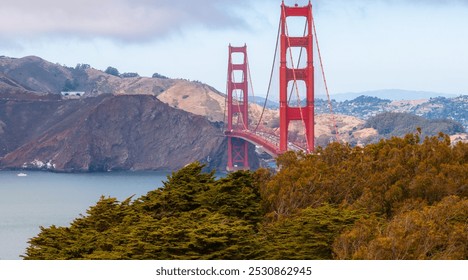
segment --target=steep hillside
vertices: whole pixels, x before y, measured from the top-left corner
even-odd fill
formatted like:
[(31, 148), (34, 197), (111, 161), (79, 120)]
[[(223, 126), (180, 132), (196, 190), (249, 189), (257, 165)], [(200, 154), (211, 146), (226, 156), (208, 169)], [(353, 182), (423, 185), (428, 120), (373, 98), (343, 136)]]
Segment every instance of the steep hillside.
[[(30, 167), (52, 167), (56, 170), (156, 169), (176, 169), (192, 161), (210, 159), (209, 165), (220, 170), (225, 169), (226, 149), (220, 124), (215, 123), (224, 120), (224, 97), (218, 91), (206, 85), (181, 79), (171, 79), (158, 75), (153, 78), (126, 75), (114, 76), (93, 68), (85, 64), (80, 64), (73, 68), (51, 63), (37, 57), (16, 58), (0, 57), (0, 119), (0, 148), (1, 166), (5, 168)], [(165, 104), (158, 102), (157, 97), (178, 110), (164, 106), (163, 118), (156, 118), (151, 121), (132, 114), (132, 110), (145, 110), (157, 112)], [(80, 99), (70, 100), (61, 96), (60, 91), (82, 91), (86, 93)], [(135, 99), (142, 98), (153, 104), (154, 108), (144, 102), (131, 102), (124, 105), (125, 98)], [(144, 138), (138, 141), (127, 134), (134, 130)], [(255, 167), (258, 163), (252, 145), (251, 166)], [(152, 153), (146, 153), (148, 148), (155, 149), (155, 153), (161, 155), (156, 158), (148, 158)], [(99, 114), (103, 114), (108, 111), (113, 118), (95, 118)], [(110, 100), (120, 100), (114, 108), (110, 107)], [(92, 120), (95, 120), (95, 127), (84, 126)], [(179, 115), (192, 116), (187, 119), (180, 119)], [(159, 133), (159, 138), (149, 132)], [(102, 98), (102, 105), (95, 103)], [(138, 130), (141, 125), (146, 132)], [(114, 99), (109, 94), (121, 97)], [(195, 117), (191, 112), (203, 117)], [(205, 126), (212, 127), (207, 132)], [(194, 117), (198, 120), (193, 124)]]
[[(225, 140), (219, 127), (202, 117), (171, 108), (152, 96), (132, 95), (118, 96), (102, 95), (98, 97), (78, 100), (33, 101), (27, 100), (0, 100), (0, 167), (5, 168), (44, 168), (60, 171), (82, 171), (131, 170), (150, 170), (163, 169), (174, 170), (194, 161), (206, 162), (213, 168), (223, 169), (225, 165)], [(208, 158), (214, 159), (207, 162)]]
[[(175, 84), (178, 80), (159, 78), (134, 77), (126, 78), (114, 76), (93, 68), (85, 64), (79, 64), (73, 68), (51, 63), (35, 56), (29, 56), (22, 58), (18, 58), (0, 57), (0, 72), (6, 81), (5, 84), (33, 92), (40, 95), (49, 93), (58, 94), (62, 91), (81, 91), (85, 92), (86, 96), (96, 96), (102, 94), (158, 94)], [(4, 87), (0, 84), (0, 91)], [(0, 82), (2, 82), (2, 78), (0, 76)]]
[(50, 93), (59, 93), (67, 80), (72, 80), (73, 78), (71, 71), (67, 68), (46, 61), (38, 57), (33, 56), (30, 56), (19, 59), (6, 57), (0, 57), (0, 72), (10, 81), (9, 85), (33, 92), (40, 95)]
[(172, 86), (158, 95), (158, 99), (165, 103), (166, 103), (175, 108), (181, 109), (188, 112), (207, 117), (211, 121), (219, 122), (224, 120), (224, 109), (225, 97), (213, 88), (205, 84), (180, 80)]
[(131, 77), (111, 75), (84, 64), (79, 64), (74, 68), (48, 62), (38, 57), (31, 56), (19, 58), (0, 57), (0, 92), (3, 98), (9, 97), (22, 99), (27, 98), (37, 99), (30, 95), (17, 95), (24, 93), (32, 93), (38, 96), (55, 95), (55, 99), (60, 99), (61, 91), (77, 91), (84, 92), (84, 97), (95, 97), (103, 94), (126, 95), (153, 95), (172, 107), (199, 115), (205, 116), (212, 121), (222, 121), (224, 117), (224, 96), (212, 87), (198, 82), (194, 82), (181, 79), (170, 79), (160, 75), (154, 78), (142, 77), (137, 76)]
[(451, 119), (459, 122), (463, 124), (466, 130), (468, 130), (468, 95), (463, 95), (453, 98), (448, 98), (440, 97), (431, 99), (426, 102), (418, 104), (412, 108), (411, 108), (410, 112), (431, 119)]

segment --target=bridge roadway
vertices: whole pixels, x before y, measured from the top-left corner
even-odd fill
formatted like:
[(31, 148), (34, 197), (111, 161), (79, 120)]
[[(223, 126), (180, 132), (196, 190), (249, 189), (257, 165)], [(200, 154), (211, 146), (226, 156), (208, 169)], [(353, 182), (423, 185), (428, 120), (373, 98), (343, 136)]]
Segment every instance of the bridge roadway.
[[(276, 135), (260, 131), (243, 130), (239, 130), (235, 129), (237, 130), (225, 131), (225, 135), (233, 137), (242, 139), (249, 142), (253, 144), (258, 148), (263, 149), (267, 153), (273, 157), (277, 157), (281, 153), (279, 147), (279, 143), (280, 141), (278, 136)], [(288, 150), (296, 151), (307, 151), (303, 148), (293, 143), (289, 142), (288, 145)]]

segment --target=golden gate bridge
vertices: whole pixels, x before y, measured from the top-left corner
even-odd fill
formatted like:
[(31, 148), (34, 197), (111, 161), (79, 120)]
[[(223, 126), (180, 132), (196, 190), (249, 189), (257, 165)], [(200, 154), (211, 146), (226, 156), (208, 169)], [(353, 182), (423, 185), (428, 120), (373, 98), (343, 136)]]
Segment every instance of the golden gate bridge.
[[(248, 143), (252, 143), (274, 157), (289, 150), (310, 153), (314, 152), (314, 129), (315, 125), (314, 112), (314, 95), (315, 91), (314, 68), (314, 42), (315, 44), (326, 93), (328, 97), (328, 102), (336, 138), (338, 134), (336, 123), (334, 119), (320, 52), (312, 10), (311, 0), (306, 6), (286, 6), (283, 0), (281, 6), (281, 14), (279, 23), (275, 53), (275, 57), (272, 68), (269, 87), (260, 118), (255, 125), (249, 122), (249, 83), (251, 79), (246, 45), (238, 47), (229, 45), (229, 57), (228, 64), (226, 105), (227, 109), (227, 125), (224, 132), (228, 139), (228, 155), (227, 170), (232, 171), (240, 169), (249, 169), (248, 150)], [(274, 71), (276, 56), (279, 49), (279, 126), (277, 130), (273, 131), (265, 129), (261, 124), (269, 95)], [(304, 141), (294, 142), (289, 140), (289, 126), (292, 121), (300, 121), (303, 126)], [(290, 36), (288, 25), (288, 18), (303, 18), (305, 23), (303, 36)], [(293, 54), (293, 49), (300, 49), (297, 63)], [(233, 61), (234, 55), (242, 57), (239, 63)], [(292, 101), (293, 94), (297, 97), (296, 104)], [(305, 55), (305, 63), (300, 61)], [(306, 97), (301, 101), (301, 94)]]

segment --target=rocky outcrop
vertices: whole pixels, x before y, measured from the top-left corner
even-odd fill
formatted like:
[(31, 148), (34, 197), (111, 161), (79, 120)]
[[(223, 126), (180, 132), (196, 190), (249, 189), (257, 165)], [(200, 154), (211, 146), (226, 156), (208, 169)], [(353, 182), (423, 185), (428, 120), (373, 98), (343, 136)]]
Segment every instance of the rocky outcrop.
[(2, 169), (21, 168), (46, 169), (58, 171), (96, 171), (119, 170), (174, 170), (194, 161), (200, 161), (208, 164), (210, 168), (222, 170), (226, 167), (226, 143), (220, 124), (209, 122), (206, 118), (172, 108), (152, 96), (146, 95), (100, 95), (102, 96), (75, 100), (0, 100), (0, 165)]

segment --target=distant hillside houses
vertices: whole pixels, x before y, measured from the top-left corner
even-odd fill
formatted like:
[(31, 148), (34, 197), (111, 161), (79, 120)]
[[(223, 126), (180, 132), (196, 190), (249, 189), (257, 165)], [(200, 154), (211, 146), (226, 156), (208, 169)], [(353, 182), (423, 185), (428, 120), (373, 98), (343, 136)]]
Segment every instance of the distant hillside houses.
[(62, 91), (61, 93), (62, 97), (67, 98), (80, 98), (84, 96), (85, 94), (85, 92), (79, 91)]
[[(332, 100), (332, 105), (334, 113), (352, 116), (366, 120), (379, 114), (386, 112), (392, 112), (409, 113), (433, 120), (442, 119), (450, 119), (461, 123), (468, 131), (468, 95), (462, 95), (457, 97), (451, 98), (440, 97), (420, 100), (408, 100), (394, 101), (366, 96), (361, 96), (352, 100), (338, 101)], [(330, 112), (327, 100), (315, 99), (315, 112), (319, 114), (325, 114)]]

